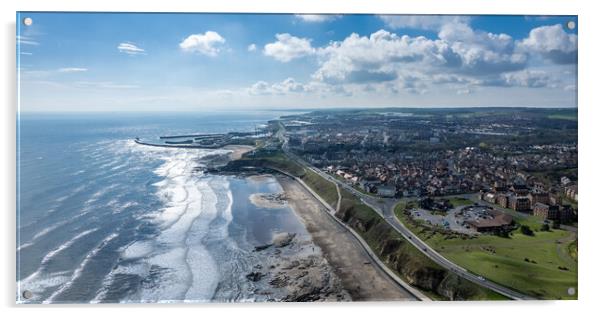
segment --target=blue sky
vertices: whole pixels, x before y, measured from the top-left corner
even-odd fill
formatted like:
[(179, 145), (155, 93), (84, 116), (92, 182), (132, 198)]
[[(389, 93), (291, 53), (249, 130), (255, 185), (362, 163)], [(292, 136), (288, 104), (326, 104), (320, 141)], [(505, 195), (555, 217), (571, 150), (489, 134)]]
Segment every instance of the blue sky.
[[(21, 111), (175, 111), (391, 106), (431, 107), (446, 106), (509, 106), (576, 107), (577, 31), (566, 28), (569, 21), (578, 22), (575, 16), (536, 17), (514, 16), (421, 16), (234, 14), (23, 13), (17, 15), (17, 55), (21, 93)], [(29, 27), (20, 22), (28, 16), (34, 22)]]

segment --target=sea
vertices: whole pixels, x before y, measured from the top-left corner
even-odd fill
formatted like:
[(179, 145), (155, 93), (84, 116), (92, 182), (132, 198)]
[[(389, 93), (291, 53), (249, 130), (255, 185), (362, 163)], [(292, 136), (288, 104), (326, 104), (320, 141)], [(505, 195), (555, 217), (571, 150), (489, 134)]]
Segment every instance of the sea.
[(249, 132), (270, 120), (291, 112), (258, 111), (254, 112), (148, 113), (24, 113), (19, 116), (17, 138), (17, 303), (232, 302), (270, 300), (260, 294), (261, 286), (245, 277), (257, 265), (265, 260), (254, 250), (256, 246), (268, 243), (276, 232), (292, 232), (305, 237), (307, 232), (292, 210), (285, 205), (280, 209), (262, 209), (249, 202), (249, 195), (256, 193), (277, 193), (283, 190), (274, 178), (252, 179), (247, 177), (208, 174), (198, 169), (204, 156), (228, 153), (222, 149), (192, 149), (151, 147), (135, 144), (134, 138), (154, 139), (162, 135), (194, 134), (199, 133)]

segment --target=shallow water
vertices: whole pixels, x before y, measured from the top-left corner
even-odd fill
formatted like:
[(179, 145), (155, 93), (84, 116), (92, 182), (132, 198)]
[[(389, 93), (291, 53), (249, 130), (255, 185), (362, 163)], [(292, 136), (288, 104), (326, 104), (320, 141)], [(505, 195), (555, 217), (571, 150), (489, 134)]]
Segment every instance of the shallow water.
[(23, 115), (19, 123), (17, 276), (18, 292), (31, 291), (34, 296), (26, 302), (117, 302), (244, 301), (265, 299), (255, 295), (260, 285), (246, 279), (245, 275), (264, 258), (253, 247), (270, 242), (272, 235), (279, 232), (295, 232), (302, 241), (310, 239), (302, 224), (287, 206), (280, 209), (260, 209), (248, 202), (248, 195), (255, 193), (276, 193), (282, 190), (277, 181), (268, 177), (250, 179), (230, 176), (209, 175), (194, 171), (203, 156), (227, 152), (218, 150), (159, 148), (140, 146), (131, 141), (135, 137), (154, 137), (164, 134), (247, 131), (276, 117), (278, 112), (200, 115), (169, 115), (164, 117), (128, 114), (121, 116), (99, 115)]

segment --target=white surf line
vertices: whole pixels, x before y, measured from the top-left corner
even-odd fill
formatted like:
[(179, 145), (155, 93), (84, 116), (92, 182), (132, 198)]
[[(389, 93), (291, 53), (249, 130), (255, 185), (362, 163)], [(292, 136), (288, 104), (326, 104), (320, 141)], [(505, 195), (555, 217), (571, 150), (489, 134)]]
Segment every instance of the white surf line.
[(49, 252), (43, 257), (37, 270), (29, 276), (19, 282), (29, 282), (43, 270), (43, 265), (47, 264), (52, 258), (61, 252), (70, 247), (78, 240), (87, 235), (99, 229), (91, 229), (83, 232), (77, 235), (63, 244)]
[(73, 273), (70, 280), (62, 285), (59, 289), (52, 294), (52, 295), (41, 303), (46, 304), (52, 303), (57, 296), (61, 294), (66, 290), (70, 288), (76, 279), (80, 277), (83, 270), (90, 260), (112, 240), (119, 235), (116, 233), (112, 233), (102, 241), (99, 245), (86, 255), (84, 259)]
[[(99, 229), (92, 229), (83, 232), (77, 235), (65, 243), (56, 248), (45, 255), (39, 264), (38, 269), (27, 277), (19, 281), (18, 282), (18, 287), (19, 289), (23, 288), (31, 290), (35, 296), (37, 294), (31, 289), (35, 288), (39, 288), (39, 284), (37, 287), (35, 284), (40, 281), (38, 277), (39, 277), (44, 269), (46, 264), (55, 256), (66, 249), (70, 247), (78, 240), (95, 231)], [(48, 287), (42, 285), (42, 291)]]

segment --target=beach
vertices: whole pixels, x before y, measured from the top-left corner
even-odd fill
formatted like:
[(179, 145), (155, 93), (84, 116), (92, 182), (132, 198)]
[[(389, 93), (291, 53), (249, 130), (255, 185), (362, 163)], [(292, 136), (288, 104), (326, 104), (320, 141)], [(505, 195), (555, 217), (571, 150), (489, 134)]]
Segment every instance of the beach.
[(221, 148), (227, 150), (233, 151), (230, 155), (230, 159), (234, 160), (238, 160), (239, 159), (246, 153), (251, 151), (255, 149), (255, 147), (254, 146), (246, 145), (227, 145)]
[(287, 203), (301, 219), (312, 238), (313, 242), (321, 248), (324, 256), (333, 268), (340, 279), (343, 287), (351, 296), (353, 301), (383, 301), (414, 300), (413, 296), (393, 281), (381, 270), (372, 263), (370, 258), (359, 243), (350, 233), (327, 214), (323, 206), (309, 192), (293, 179), (283, 176), (275, 176), (286, 193)]

